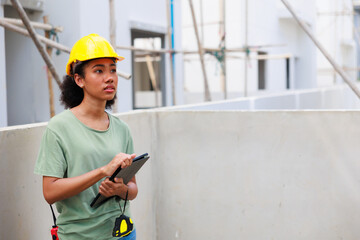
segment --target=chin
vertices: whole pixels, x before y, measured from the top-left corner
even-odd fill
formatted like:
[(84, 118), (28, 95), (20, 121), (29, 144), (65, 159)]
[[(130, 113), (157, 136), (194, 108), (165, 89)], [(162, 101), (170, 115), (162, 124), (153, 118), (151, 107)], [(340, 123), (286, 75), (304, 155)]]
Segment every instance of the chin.
[(112, 100), (116, 98), (116, 94), (115, 93), (113, 94), (104, 96), (104, 100)]

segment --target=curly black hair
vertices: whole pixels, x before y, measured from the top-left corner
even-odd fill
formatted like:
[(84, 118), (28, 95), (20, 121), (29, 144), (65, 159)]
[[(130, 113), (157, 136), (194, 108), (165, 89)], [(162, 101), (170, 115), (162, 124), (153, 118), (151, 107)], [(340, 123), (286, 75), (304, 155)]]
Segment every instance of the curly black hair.
[[(70, 75), (66, 75), (64, 76), (62, 84), (60, 86), (61, 93), (60, 98), (61, 103), (66, 107), (64, 108), (72, 108), (78, 106), (82, 101), (84, 97), (84, 94), (83, 89), (78, 86), (75, 81), (73, 77), (73, 75), (77, 73), (78, 74), (82, 77), (84, 77), (84, 69), (87, 64), (90, 60), (88, 61), (79, 61), (75, 63), (74, 67), (70, 69), (71, 77)], [(107, 109), (111, 109), (111, 108), (114, 103), (116, 98), (116, 93), (115, 96), (112, 100), (107, 100), (105, 108)]]

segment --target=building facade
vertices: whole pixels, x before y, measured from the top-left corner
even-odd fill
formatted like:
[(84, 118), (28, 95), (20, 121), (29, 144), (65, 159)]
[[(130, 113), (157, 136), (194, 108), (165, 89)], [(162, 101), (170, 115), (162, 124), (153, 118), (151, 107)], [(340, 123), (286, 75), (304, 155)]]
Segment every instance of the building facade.
[[(333, 86), (335, 84), (343, 84), (342, 80), (336, 75), (331, 66), (280, 0), (245, 0), (241, 1), (229, 0), (194, 0), (194, 9), (197, 20), (201, 42), (205, 49), (218, 48), (223, 44), (227, 50), (223, 62), (225, 66), (225, 78), (221, 73), (220, 60), (211, 54), (207, 54), (205, 61), (209, 87), (213, 99), (221, 99), (248, 96), (254, 96), (291, 90)], [(288, 0), (298, 16), (308, 27), (317, 39), (325, 48), (338, 64), (355, 80), (356, 76), (356, 48), (353, 33), (353, 2), (349, 0), (315, 1), (302, 1)], [(198, 55), (193, 54), (184, 56), (184, 73), (185, 97), (187, 102), (198, 101), (204, 101), (204, 89), (203, 78)], [(183, 23), (183, 46), (185, 50), (197, 48), (191, 13), (188, 1), (183, 1), (182, 19)], [(221, 28), (225, 28), (225, 41), (220, 41), (223, 36)]]
[[(219, 100), (263, 95), (301, 89), (311, 89), (343, 84), (343, 80), (336, 74), (332, 67), (292, 16), (281, 0), (192, 0), (194, 15), (191, 12), (189, 1), (171, 0), (156, 0), (152, 1), (115, 1), (116, 39), (117, 52), (126, 59), (118, 64), (119, 70), (132, 75), (130, 81), (119, 77), (118, 102), (114, 111), (123, 112), (138, 109), (205, 102), (205, 91), (204, 76), (198, 54), (198, 46), (194, 28), (194, 16), (197, 23), (199, 41), (205, 53), (204, 58), (205, 69), (211, 100)], [(0, 27), (0, 126), (4, 126), (48, 121), (50, 117), (49, 95), (46, 66), (30, 38)], [(355, 82), (357, 78), (357, 56), (359, 36), (357, 32), (359, 4), (349, 0), (318, 0), (314, 1), (300, 0), (288, 0), (301, 20), (309, 27), (311, 31), (332, 57)], [(43, 22), (43, 16), (48, 16), (52, 26), (62, 26), (65, 30), (57, 35), (60, 43), (70, 48), (82, 36), (92, 33), (96, 33), (110, 40), (110, 1), (90, 0), (69, 1), (21, 0), (30, 19), (37, 22)], [(0, 18), (18, 18), (18, 14), (9, 0), (2, 0), (0, 6)], [(52, 59), (59, 75), (64, 76), (68, 53), (62, 53), (58, 56), (53, 50)], [(59, 88), (53, 81), (55, 109), (56, 114), (64, 110), (59, 101)], [(166, 49), (158, 52), (136, 51), (129, 51), (129, 45), (141, 49)], [(176, 51), (170, 59), (170, 47)], [(44, 31), (37, 29), (38, 34), (44, 35)], [(173, 32), (169, 32), (169, 26), (173, 26)]]
[[(50, 119), (49, 95), (46, 66), (31, 39), (6, 29), (0, 27), (0, 82), (1, 86), (0, 95), (0, 126), (15, 125), (46, 121)], [(61, 1), (29, 1), (21, 0), (31, 21), (43, 22), (43, 16), (47, 15), (52, 26), (62, 26), (65, 30), (57, 34), (60, 43), (71, 48), (78, 39), (91, 33), (96, 33), (110, 40), (110, 32), (109, 1), (87, 0), (73, 1), (69, 0)], [(167, 0), (155, 0), (153, 1), (141, 1), (141, 4), (136, 1), (115, 1), (116, 41), (116, 46), (140, 46), (145, 42), (158, 41), (155, 47), (168, 48), (167, 33), (168, 28), (167, 13)], [(119, 70), (132, 75), (130, 81), (119, 77), (117, 112), (124, 112), (138, 108), (153, 107), (157, 106), (153, 104), (146, 105), (146, 98), (149, 94), (152, 101), (155, 94), (153, 88), (149, 87), (150, 80), (148, 70), (143, 65), (144, 54), (140, 52), (133, 52), (129, 50), (117, 49), (118, 54), (126, 58), (117, 65)], [(168, 54), (158, 54), (156, 62), (153, 58), (152, 64), (156, 75), (156, 83), (162, 87), (158, 90), (161, 94), (158, 106), (172, 105), (172, 96), (169, 65), (170, 61)], [(65, 75), (65, 68), (69, 55), (63, 52), (59, 55), (55, 54), (55, 49), (51, 57), (60, 76)], [(19, 18), (18, 14), (9, 1), (2, 1), (0, 7), (0, 17), (11, 18)], [(173, 7), (174, 28), (180, 27), (181, 10), (178, 1), (173, 1)], [(59, 101), (59, 88), (53, 80), (55, 108), (56, 113), (63, 112), (64, 108)], [(182, 83), (182, 73), (180, 56), (176, 56), (173, 64), (179, 65), (175, 74), (176, 82)], [(42, 3), (36, 8), (28, 7), (33, 2)], [(181, 39), (179, 31), (175, 31), (174, 37)], [(37, 34), (44, 35), (44, 31), (37, 29)], [(174, 44), (182, 44), (179, 40)]]

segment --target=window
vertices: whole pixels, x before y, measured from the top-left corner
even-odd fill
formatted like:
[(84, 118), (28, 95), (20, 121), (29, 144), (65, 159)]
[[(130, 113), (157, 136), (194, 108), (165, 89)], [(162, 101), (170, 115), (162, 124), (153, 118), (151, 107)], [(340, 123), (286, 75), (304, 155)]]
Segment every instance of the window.
[[(165, 105), (165, 62), (163, 53), (151, 53), (143, 51), (133, 51), (132, 55), (133, 63), (133, 108), (136, 109), (160, 107)], [(148, 49), (152, 49), (156, 50), (164, 47), (164, 35), (162, 34), (155, 33), (137, 30), (132, 30), (131, 34), (132, 36), (132, 44), (135, 48)]]
[[(264, 60), (259, 59), (258, 62), (258, 88), (259, 90), (263, 90), (266, 89), (266, 62), (265, 58)], [(260, 52), (259, 50), (258, 55), (265, 55), (268, 53), (264, 52)]]

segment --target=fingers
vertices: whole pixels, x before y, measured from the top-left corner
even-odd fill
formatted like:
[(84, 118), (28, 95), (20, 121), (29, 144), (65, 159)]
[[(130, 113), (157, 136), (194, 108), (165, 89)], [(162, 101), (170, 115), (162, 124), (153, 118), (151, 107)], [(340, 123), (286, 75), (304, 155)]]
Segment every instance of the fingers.
[(123, 179), (121, 178), (115, 178), (114, 180), (115, 182), (110, 181), (109, 178), (107, 178), (100, 184), (99, 189), (99, 193), (104, 196), (106, 197), (110, 197), (116, 195), (120, 195), (118, 194), (124, 190), (122, 189), (126, 189), (126, 185), (123, 183)]
[(115, 187), (113, 182), (108, 179), (110, 178), (106, 178), (101, 184), (99, 187), (99, 193), (104, 196), (107, 197), (109, 197), (115, 195), (115, 191), (116, 187)]
[(124, 184), (123, 179), (124, 178), (114, 178), (115, 183), (119, 183)]
[(111, 194), (111, 193), (108, 188), (103, 185), (100, 185), (99, 188), (99, 193), (104, 196), (107, 197), (113, 196)]
[(132, 164), (132, 160), (136, 157), (136, 154), (132, 154), (130, 155), (128, 154), (124, 154), (123, 156), (122, 154), (123, 160), (121, 163), (121, 167), (124, 168), (131, 165)]
[(126, 168), (126, 167), (131, 165), (132, 164), (132, 160), (136, 157), (136, 154), (131, 154), (131, 155), (123, 153), (119, 153), (113, 158), (111, 162), (102, 168), (102, 169), (106, 175), (107, 176), (111, 176), (112, 173), (120, 166), (122, 167), (120, 168)]

